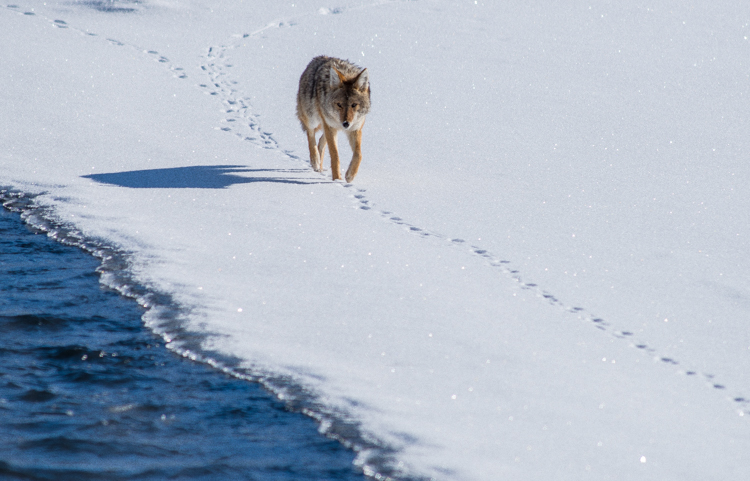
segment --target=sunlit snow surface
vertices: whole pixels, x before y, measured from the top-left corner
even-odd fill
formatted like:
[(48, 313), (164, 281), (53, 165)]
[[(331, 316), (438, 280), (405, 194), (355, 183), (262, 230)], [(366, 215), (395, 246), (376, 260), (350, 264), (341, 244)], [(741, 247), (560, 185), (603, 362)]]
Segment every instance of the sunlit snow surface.
[[(0, 7), (3, 46), (0, 185), (35, 194), (39, 210), (87, 239), (102, 239), (128, 255), (127, 277), (183, 306), (179, 316), (162, 317), (157, 301), (145, 317), (147, 325), (168, 337), (193, 333), (202, 343), (181, 348), (198, 358), (239, 360), (225, 367), (263, 379), (283, 397), (306, 403), (325, 429), (353, 445), (366, 472), (399, 477), (474, 480), (496, 479), (739, 480), (750, 478), (750, 377), (749, 180), (750, 174), (750, 7), (738, 2), (656, 2), (636, 5), (572, 2), (377, 1), (373, 2), (166, 1), (148, 2), (18, 2)], [(306, 141), (293, 112), (297, 81), (308, 60), (319, 53), (348, 58), (369, 69), (373, 105), (363, 133), (364, 162), (353, 185), (334, 183), (309, 169)]]

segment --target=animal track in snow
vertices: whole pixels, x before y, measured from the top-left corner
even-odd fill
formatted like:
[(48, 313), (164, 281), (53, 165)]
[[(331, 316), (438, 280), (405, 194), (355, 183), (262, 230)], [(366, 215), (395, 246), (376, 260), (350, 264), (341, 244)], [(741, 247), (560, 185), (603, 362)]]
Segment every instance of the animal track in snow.
[(344, 9), (339, 7), (337, 7), (327, 8), (323, 7), (318, 10), (318, 14), (322, 15), (337, 14), (343, 13)]
[[(172, 73), (175, 78), (187, 78), (183, 68), (174, 65), (168, 58), (161, 55), (156, 51), (147, 49), (112, 38), (104, 38), (112, 46), (131, 48), (166, 66)], [(3, 6), (7, 9), (21, 15), (32, 16), (43, 19), (56, 28), (67, 29), (80, 35), (91, 37), (100, 37), (98, 34), (71, 26), (67, 21), (60, 19), (54, 19), (38, 15), (32, 10), (25, 10), (15, 4)], [(116, 8), (112, 7), (109, 11), (130, 11), (131, 9)]]
[[(365, 212), (377, 214), (381, 219), (425, 240), (444, 244), (447, 248), (458, 249), (469, 255), (477, 258), (499, 274), (512, 280), (517, 288), (533, 292), (541, 299), (569, 314), (589, 323), (598, 330), (617, 339), (624, 340), (632, 346), (666, 366), (676, 369), (686, 376), (700, 379), (711, 389), (728, 392), (729, 388), (717, 380), (715, 375), (684, 367), (679, 360), (661, 354), (648, 343), (637, 340), (632, 332), (615, 327), (605, 320), (590, 313), (582, 307), (568, 305), (536, 284), (523, 278), (521, 272), (513, 267), (509, 259), (493, 253), (483, 246), (474, 244), (460, 237), (447, 236), (408, 222), (390, 209), (382, 209), (368, 197), (365, 189), (341, 182), (334, 182), (321, 175), (321, 183), (331, 183), (344, 188), (351, 198), (355, 208)], [(295, 149), (285, 149), (275, 140), (272, 132), (262, 128), (260, 113), (253, 112), (250, 98), (239, 90), (237, 81), (232, 80), (229, 74), (232, 64), (227, 57), (228, 50), (241, 47), (241, 40), (257, 36), (273, 28), (293, 27), (298, 21), (291, 20), (271, 23), (254, 32), (237, 36), (225, 45), (206, 48), (200, 67), (210, 80), (196, 86), (222, 103), (222, 119), (217, 127), (241, 141), (263, 148), (276, 151), (295, 162), (304, 162), (304, 167), (312, 172), (307, 162), (297, 154)], [(183, 79), (188, 78), (183, 69), (174, 65), (168, 58), (157, 51), (122, 42), (113, 38), (106, 38), (73, 26), (64, 20), (47, 18), (15, 5), (6, 5), (6, 9), (20, 15), (32, 18), (36, 21), (45, 20), (53, 27), (106, 41), (114, 48), (128, 48), (134, 50), (145, 59), (158, 62), (170, 71), (175, 78)], [(741, 414), (750, 414), (750, 400), (746, 395), (735, 394), (729, 397)], [(302, 410), (323, 424), (329, 423), (324, 408)], [(197, 360), (201, 359), (233, 375), (239, 375), (237, 370), (223, 367), (220, 363), (196, 355)], [(252, 380), (264, 382), (270, 390), (283, 393), (285, 388), (274, 386), (274, 380), (270, 377)], [(338, 436), (343, 443), (352, 446), (352, 441)], [(336, 439), (335, 430), (322, 429)], [(343, 14), (341, 10), (327, 13)], [(356, 432), (356, 425), (350, 429)]]
[[(390, 210), (379, 210), (366, 194), (366, 190), (340, 181), (325, 180), (321, 183), (333, 183), (354, 191), (350, 195), (356, 208), (377, 213), (383, 220), (401, 226), (407, 233), (444, 243), (447, 247), (462, 249), (470, 255), (481, 258), (486, 264), (512, 280), (519, 289), (533, 291), (541, 299), (569, 314), (573, 315), (615, 338), (628, 341), (632, 347), (642, 351), (657, 361), (670, 366), (679, 366), (679, 372), (689, 377), (702, 378), (710, 388), (726, 391), (727, 386), (715, 380), (715, 375), (684, 367), (682, 362), (671, 357), (659, 355), (658, 351), (647, 343), (634, 339), (634, 333), (619, 329), (603, 319), (592, 314), (582, 307), (567, 305), (551, 293), (543, 289), (535, 283), (525, 280), (518, 269), (513, 269), (511, 261), (495, 254), (482, 246), (467, 243), (464, 239), (440, 234), (410, 223)], [(227, 51), (241, 46), (241, 40), (257, 36), (272, 28), (294, 27), (298, 20), (286, 20), (271, 23), (253, 32), (234, 36), (234, 41), (217, 47), (209, 47), (203, 57), (201, 68), (211, 81), (197, 85), (207, 94), (216, 97), (222, 102), (224, 117), (218, 129), (231, 133), (238, 139), (265, 149), (276, 150), (292, 161), (304, 161), (293, 149), (283, 149), (274, 138), (272, 133), (261, 128), (260, 115), (252, 111), (252, 106), (248, 96), (243, 96), (237, 89), (238, 82), (230, 79), (228, 72), (232, 65), (227, 58)], [(110, 45), (132, 49), (169, 69), (175, 78), (188, 79), (183, 68), (174, 65), (169, 59), (155, 50), (147, 49), (112, 38), (104, 38)], [(102, 38), (98, 34), (74, 27), (64, 20), (49, 18), (39, 15), (31, 9), (25, 9), (15, 4), (4, 5), (5, 9), (20, 15), (45, 20), (54, 28), (66, 29), (88, 37)], [(728, 398), (738, 406), (740, 414), (750, 414), (750, 399), (743, 395), (736, 394)], [(325, 9), (327, 14), (341, 14), (345, 10), (335, 8)], [(373, 5), (396, 2), (377, 2)], [(369, 7), (365, 4), (355, 9)]]
[(226, 132), (232, 132), (238, 140), (246, 141), (265, 149), (277, 150), (291, 159), (298, 160), (297, 156), (288, 151), (282, 151), (271, 133), (261, 129), (259, 116), (251, 111), (249, 99), (240, 95), (235, 87), (237, 82), (229, 79), (227, 71), (233, 65), (228, 62), (226, 51), (237, 46), (232, 45), (221, 45), (223, 46), (210, 47), (206, 50), (201, 67), (208, 77), (209, 82), (197, 84), (206, 94), (216, 97), (222, 102), (225, 116), (221, 121), (222, 125), (216, 128)]
[[(480, 257), (491, 267), (497, 269), (503, 274), (513, 280), (519, 289), (533, 291), (540, 298), (567, 313), (575, 315), (585, 322), (589, 323), (597, 329), (621, 340), (627, 340), (631, 346), (644, 352), (658, 362), (675, 367), (680, 366), (679, 372), (685, 376), (702, 378), (708, 387), (719, 390), (727, 390), (726, 385), (715, 381), (715, 375), (683, 367), (683, 363), (672, 357), (660, 355), (657, 349), (645, 342), (634, 340), (635, 334), (627, 330), (618, 329), (609, 322), (592, 314), (582, 307), (567, 305), (551, 293), (543, 289), (535, 283), (525, 280), (519, 270), (513, 268), (510, 260), (494, 254), (482, 246), (471, 244), (460, 238), (452, 238), (439, 233), (432, 232), (418, 226), (408, 223), (399, 216), (394, 215), (392, 210), (379, 210), (379, 215), (386, 221), (402, 226), (406, 232), (425, 238), (430, 238), (443, 242), (450, 247), (463, 249), (471, 255)], [(737, 407), (740, 415), (750, 414), (750, 400), (740, 394), (729, 398)], [(351, 197), (361, 205), (368, 205), (368, 210), (373, 207), (366, 197), (364, 189), (358, 189), (358, 193)]]
[[(541, 299), (570, 315), (574, 315), (598, 330), (620, 340), (625, 340), (631, 346), (650, 356), (657, 362), (678, 368), (678, 372), (689, 377), (702, 378), (708, 387), (719, 390), (727, 390), (725, 385), (715, 382), (712, 374), (684, 367), (683, 363), (672, 357), (660, 355), (657, 349), (645, 342), (637, 340), (634, 333), (617, 327), (579, 306), (569, 306), (556, 296), (524, 278), (518, 269), (513, 268), (510, 260), (495, 254), (482, 246), (469, 243), (461, 238), (447, 236), (410, 223), (394, 213), (391, 209), (381, 210), (367, 197), (366, 190), (343, 182), (329, 180), (325, 183), (337, 184), (352, 191), (350, 195), (356, 209), (375, 212), (385, 221), (401, 226), (407, 233), (444, 243), (448, 247), (461, 249), (473, 256), (481, 258), (487, 265), (512, 280), (519, 289), (532, 291)], [(226, 58), (228, 50), (242, 47), (236, 40), (225, 45), (208, 48), (202, 68), (209, 76), (212, 83), (199, 85), (208, 93), (219, 97), (227, 108), (225, 112), (229, 115), (221, 122), (227, 125), (220, 128), (265, 149), (275, 149), (292, 160), (303, 161), (293, 150), (283, 150), (271, 133), (261, 130), (259, 114), (252, 112), (251, 101), (237, 90), (237, 82), (231, 80), (228, 71), (232, 65)], [(234, 36), (240, 40), (257, 37), (269, 29), (297, 25), (297, 20), (271, 23), (253, 32)], [(741, 415), (750, 414), (750, 401), (743, 394), (728, 398), (737, 406)], [(319, 14), (340, 14), (345, 10), (321, 8)], [(367, 4), (356, 8), (367, 8)], [(374, 5), (391, 2), (379, 2)]]
[[(567, 313), (575, 315), (595, 328), (621, 340), (627, 340), (631, 346), (653, 357), (656, 361), (675, 367), (680, 366), (680, 372), (686, 376), (702, 378), (709, 387), (719, 390), (727, 390), (725, 385), (714, 381), (715, 375), (683, 367), (683, 363), (671, 357), (659, 355), (657, 350), (646, 343), (634, 339), (635, 335), (631, 332), (617, 328), (605, 320), (590, 313), (582, 307), (566, 305), (554, 295), (522, 277), (520, 271), (511, 267), (511, 261), (494, 254), (482, 246), (470, 244), (460, 238), (446, 236), (407, 222), (391, 210), (378, 210), (375, 205), (366, 195), (365, 190), (340, 181), (334, 182), (321, 175), (323, 183), (333, 183), (355, 191), (351, 196), (356, 208), (377, 213), (386, 221), (401, 226), (410, 234), (443, 242), (448, 246), (462, 249), (471, 255), (479, 257), (491, 267), (497, 269), (512, 280), (519, 289), (535, 291), (537, 296)], [(299, 23), (296, 19), (272, 22), (253, 32), (234, 36), (234, 41), (224, 45), (207, 48), (201, 68), (208, 75), (210, 82), (197, 85), (206, 93), (219, 99), (222, 103), (225, 116), (218, 129), (232, 134), (238, 139), (265, 149), (275, 150), (294, 162), (303, 160), (293, 149), (282, 149), (271, 133), (261, 128), (260, 115), (252, 111), (252, 105), (248, 96), (243, 96), (237, 89), (238, 82), (231, 79), (229, 74), (232, 64), (227, 58), (227, 50), (240, 48), (242, 40), (258, 36), (270, 29), (292, 27)], [(106, 38), (112, 46), (131, 48), (168, 68), (175, 78), (188, 78), (182, 68), (173, 65), (168, 58), (151, 49), (146, 49), (111, 38)], [(84, 36), (98, 37), (98, 34), (71, 27), (65, 20), (45, 18), (15, 5), (7, 5), (6, 8), (19, 14), (44, 19), (57, 28), (67, 28)], [(735, 395), (731, 400), (738, 405), (742, 414), (750, 414), (750, 402), (745, 395)], [(343, 9), (335, 9), (327, 12), (341, 14)], [(375, 2), (374, 5), (393, 2)], [(364, 5), (354, 9), (369, 7)]]
[[(230, 126), (221, 126), (216, 129), (234, 133), (237, 139), (248, 142), (265, 149), (276, 150), (291, 160), (301, 160), (292, 150), (282, 149), (271, 133), (260, 129), (260, 115), (252, 110), (252, 104), (249, 97), (240, 95), (236, 87), (239, 82), (229, 79), (229, 70), (233, 65), (228, 58), (228, 52), (234, 49), (241, 48), (244, 40), (251, 38), (258, 38), (267, 31), (273, 29), (295, 27), (303, 16), (273, 21), (251, 32), (233, 35), (230, 41), (223, 45), (208, 47), (203, 56), (203, 62), (200, 69), (208, 75), (209, 82), (197, 84), (208, 95), (218, 97), (224, 105), (223, 113), (228, 114), (221, 123), (234, 123)], [(340, 7), (322, 8), (316, 14), (339, 14), (349, 10), (356, 10), (389, 3), (397, 3), (410, 0), (379, 0), (371, 3), (345, 9)], [(314, 16), (309, 14), (305, 16)]]

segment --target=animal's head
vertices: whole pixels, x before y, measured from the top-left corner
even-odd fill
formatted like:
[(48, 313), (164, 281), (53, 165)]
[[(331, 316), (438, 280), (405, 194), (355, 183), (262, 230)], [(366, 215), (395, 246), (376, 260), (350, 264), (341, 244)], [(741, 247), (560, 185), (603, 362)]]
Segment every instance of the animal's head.
[(333, 111), (338, 113), (340, 124), (344, 129), (355, 128), (359, 128), (364, 118), (370, 107), (370, 89), (367, 69), (363, 69), (355, 76), (348, 78), (337, 69), (331, 66), (330, 78), (332, 94), (330, 98)]

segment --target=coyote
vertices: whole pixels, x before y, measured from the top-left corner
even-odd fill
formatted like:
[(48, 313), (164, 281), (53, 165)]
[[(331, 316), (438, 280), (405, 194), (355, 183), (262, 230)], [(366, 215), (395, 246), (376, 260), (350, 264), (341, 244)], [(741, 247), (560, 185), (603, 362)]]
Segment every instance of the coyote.
[[(297, 98), (297, 115), (307, 136), (309, 146), (311, 167), (316, 171), (322, 172), (326, 143), (330, 149), (332, 179), (336, 180), (341, 178), (337, 140), (338, 131), (344, 129), (353, 152), (353, 156), (346, 173), (346, 181), (351, 182), (356, 175), (362, 159), (361, 146), (361, 131), (370, 107), (370, 89), (367, 69), (363, 69), (345, 60), (323, 56), (317, 56), (310, 62), (301, 76)], [(316, 134), (322, 127), (323, 133), (316, 147)]]

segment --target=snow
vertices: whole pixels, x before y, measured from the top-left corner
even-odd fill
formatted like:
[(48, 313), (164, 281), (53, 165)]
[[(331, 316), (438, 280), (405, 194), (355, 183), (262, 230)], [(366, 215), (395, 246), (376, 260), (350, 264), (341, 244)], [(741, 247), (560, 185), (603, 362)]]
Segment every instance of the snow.
[[(742, 480), (750, 478), (750, 411), (749, 248), (750, 174), (750, 6), (735, 2), (652, 2), (636, 5), (604, 2), (340, 1), (336, 3), (215, 0), (18, 3), (0, 6), (3, 46), (0, 185), (37, 195), (34, 202), (58, 222), (128, 253), (128, 273), (140, 284), (171, 297), (183, 310), (179, 330), (207, 336), (193, 357), (227, 356), (242, 361), (234, 370), (264, 377), (282, 398), (307, 398), (310, 414), (324, 420), (320, 428), (354, 445), (363, 471), (378, 478), (483, 480), (497, 479)], [(347, 58), (369, 69), (373, 105), (363, 132), (364, 160), (354, 184), (334, 183), (309, 169), (306, 141), (293, 111), (298, 78), (310, 58), (322, 54)], [(144, 319), (156, 331), (173, 337), (154, 308)], [(345, 166), (351, 154), (341, 141)], [(336, 422), (357, 429), (336, 431)]]

